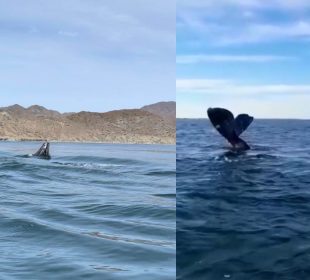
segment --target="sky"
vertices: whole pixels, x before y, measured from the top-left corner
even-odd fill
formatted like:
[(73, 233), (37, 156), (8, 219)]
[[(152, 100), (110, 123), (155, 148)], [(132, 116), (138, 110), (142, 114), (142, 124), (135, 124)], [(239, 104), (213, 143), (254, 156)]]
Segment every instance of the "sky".
[(55, 0), (51, 1), (41, 0), (0, 0), (0, 88), (1, 92), (0, 107), (11, 105), (16, 103), (25, 106), (36, 104), (64, 112), (87, 110), (100, 112), (126, 108), (138, 108), (153, 102), (175, 100), (175, 18), (176, 8), (175, 1), (157, 0), (132, 0), (128, 1), (118, 0), (109, 1), (95, 0)]
[(205, 118), (207, 107), (223, 107), (229, 109), (236, 115), (240, 113), (248, 113), (257, 118), (293, 118), (310, 119), (310, 1), (305, 0), (177, 0), (176, 30), (177, 34), (176, 59), (176, 74), (177, 118)]

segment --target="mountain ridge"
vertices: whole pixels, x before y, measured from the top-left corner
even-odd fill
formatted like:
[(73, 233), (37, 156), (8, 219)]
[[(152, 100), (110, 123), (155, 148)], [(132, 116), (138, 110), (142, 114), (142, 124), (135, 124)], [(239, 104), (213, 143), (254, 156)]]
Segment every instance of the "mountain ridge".
[[(175, 102), (171, 102), (168, 109), (166, 103), (162, 106), (157, 104), (153, 109), (155, 104), (147, 105), (152, 107), (153, 113), (142, 108), (138, 109), (125, 109), (106, 112), (91, 112), (83, 111), (75, 113), (61, 113), (57, 111), (48, 109), (39, 105), (32, 105), (26, 108), (17, 104), (10, 106), (0, 108), (0, 139), (5, 140), (41, 140), (57, 141), (90, 142), (124, 143), (159, 144), (175, 144), (175, 126), (171, 117), (175, 112)], [(167, 114), (167, 109), (171, 111), (170, 115)], [(161, 109), (164, 105), (165, 109)]]

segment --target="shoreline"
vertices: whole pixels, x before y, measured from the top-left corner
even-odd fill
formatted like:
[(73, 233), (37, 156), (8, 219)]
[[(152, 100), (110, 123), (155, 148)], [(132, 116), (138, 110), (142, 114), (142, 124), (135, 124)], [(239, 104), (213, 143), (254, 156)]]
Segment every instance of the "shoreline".
[[(174, 146), (177, 144), (175, 143), (151, 143), (131, 142), (116, 142), (118, 141), (113, 142), (95, 141), (79, 141), (61, 140), (48, 140), (48, 142), (53, 143), (62, 143), (81, 144), (101, 144), (120, 145), (159, 145)], [(46, 140), (44, 139), (9, 139), (0, 138), (0, 142), (43, 142)]]

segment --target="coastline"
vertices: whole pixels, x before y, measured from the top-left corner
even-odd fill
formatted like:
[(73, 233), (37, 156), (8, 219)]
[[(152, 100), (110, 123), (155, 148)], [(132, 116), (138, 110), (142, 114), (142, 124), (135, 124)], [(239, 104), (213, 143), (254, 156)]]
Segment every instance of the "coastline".
[[(54, 140), (48, 140), (51, 143), (62, 143), (83, 144), (109, 144), (114, 145), (112, 144), (119, 145), (158, 145), (175, 146), (177, 142), (173, 141), (169, 142), (138, 142), (140, 141), (134, 142), (126, 142), (116, 141), (112, 142), (106, 141), (97, 141), (77, 140), (60, 140), (62, 139), (57, 140), (53, 139)], [(41, 142), (46, 140), (47, 139), (22, 139), (4, 138), (0, 138), (0, 142)]]
[(38, 105), (34, 105), (26, 108), (17, 104), (7, 107), (0, 108), (0, 127), (1, 125), (0, 141), (31, 141), (40, 142), (44, 141), (55, 142), (84, 143), (123, 144), (137, 144), (176, 145), (175, 112), (175, 102), (159, 102), (159, 103), (148, 105), (145, 110), (139, 109), (124, 109), (101, 113), (82, 111), (68, 115), (57, 112)]

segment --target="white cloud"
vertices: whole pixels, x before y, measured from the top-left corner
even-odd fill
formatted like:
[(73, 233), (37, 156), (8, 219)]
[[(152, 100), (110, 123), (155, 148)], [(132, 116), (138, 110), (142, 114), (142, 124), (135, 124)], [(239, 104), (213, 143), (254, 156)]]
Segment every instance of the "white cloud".
[(310, 84), (294, 84), (296, 85), (284, 84), (250, 85), (238, 83), (230, 80), (204, 79), (180, 79), (176, 81), (177, 97), (177, 118), (207, 118), (206, 111), (208, 107), (221, 107), (229, 109), (234, 113), (248, 113), (252, 115), (256, 118), (293, 118), (310, 119), (309, 111), (310, 95)]
[[(310, 1), (288, 1), (290, 0), (282, 1), (278, 0), (268, 1), (258, 1), (254, 0), (244, 1), (240, 0), (206, 1), (198, 0), (190, 1), (186, 0), (182, 1), (178, 0), (177, 28), (177, 32), (181, 34), (183, 32), (189, 35), (188, 40), (194, 40), (202, 42), (207, 42), (208, 45), (223, 45), (264, 42), (284, 40), (310, 38), (310, 21), (309, 17), (305, 11), (310, 8)], [(266, 11), (271, 9), (273, 14), (268, 14)], [(274, 13), (280, 15), (275, 18)]]
[(144, 1), (136, 0), (125, 2), (120, 0), (110, 1), (98, 1), (92, 0), (88, 1), (78, 0), (55, 1), (29, 0), (26, 6), (22, 0), (14, 0), (6, 3), (0, 1), (1, 28), (5, 28), (12, 36), (24, 33), (24, 29), (32, 30), (36, 30), (31, 36), (44, 36), (45, 40), (53, 40), (55, 35), (63, 35), (59, 37), (76, 37), (78, 33), (77, 43), (86, 48), (91, 48), (96, 51), (99, 49), (102, 51), (117, 51), (121, 50), (125, 53), (133, 53), (147, 54), (151, 48), (155, 54), (162, 53), (165, 51), (172, 51), (175, 47), (175, 4), (160, 0), (156, 4), (148, 5)]
[(232, 95), (232, 96), (225, 98), (213, 98), (215, 99), (206, 98), (197, 103), (193, 103), (186, 100), (185, 101), (178, 97), (177, 100), (177, 118), (207, 118), (206, 110), (210, 107), (220, 107), (229, 109), (234, 115), (245, 113), (251, 114), (255, 118), (279, 118), (286, 119), (290, 118), (295, 119), (310, 119), (309, 110), (310, 96), (305, 95), (293, 96), (285, 96), (272, 100), (246, 98)]
[(230, 80), (212, 79), (176, 79), (176, 87), (177, 95), (180, 94), (215, 94), (234, 95), (232, 96), (239, 95), (247, 96), (256, 95), (266, 95), (275, 94), (282, 95), (286, 94), (297, 95), (310, 95), (310, 84), (278, 84), (256, 85), (241, 84)]
[(296, 22), (285, 23), (277, 24), (265, 24), (261, 23), (255, 24), (250, 24), (243, 28), (235, 31), (235, 34), (228, 33), (223, 33), (218, 36), (217, 43), (220, 44), (233, 44), (250, 43), (270, 41), (280, 40), (287, 39), (310, 38), (310, 22), (306, 21), (298, 21)]
[(301, 20), (286, 22), (270, 23), (255, 21), (241, 23), (232, 21), (227, 25), (213, 21), (203, 21), (198, 14), (196, 20), (191, 14), (191, 17), (185, 16), (182, 19), (183, 23), (178, 25), (178, 32), (182, 32), (183, 28), (189, 34), (195, 38), (194, 40), (203, 42), (214, 45), (228, 45), (248, 43), (268, 42), (273, 41), (290, 40), (292, 39), (297, 40), (310, 39), (310, 20)]
[(249, 62), (260, 63), (277, 61), (290, 60), (294, 59), (296, 58), (287, 56), (267, 55), (224, 55), (218, 54), (216, 55), (178, 55), (176, 58), (176, 62), (179, 64), (193, 64), (197, 63), (214, 62), (238, 62), (251, 63)]
[[(306, 81), (304, 74), (300, 72), (307, 61), (308, 57), (305, 53), (306, 44), (299, 49), (295, 48), (297, 44), (310, 41), (310, 1), (302, 0), (207, 0), (177, 0), (177, 16), (178, 52), (177, 61), (182, 77), (189, 77), (193, 79), (178, 79), (176, 82), (178, 117), (206, 117), (206, 108), (216, 106), (226, 107), (236, 112), (245, 112), (252, 113), (259, 117), (299, 117), (310, 117), (308, 105), (310, 101), (310, 82)], [(235, 63), (222, 71), (221, 65), (209, 65), (213, 63), (225, 63)], [(195, 79), (195, 77), (203, 77), (203, 75), (211, 75), (220, 79)], [(271, 62), (291, 61), (282, 66), (287, 68), (287, 70)], [(239, 77), (240, 80), (230, 80), (231, 77)], [(278, 46), (279, 42), (285, 46), (282, 48)], [(184, 64), (181, 68), (180, 64)]]
[(162, 0), (155, 1), (145, 0), (133, 0), (129, 1), (117, 0), (109, 1), (87, 0), (55, 0), (51, 1), (39, 0), (13, 0), (9, 1), (0, 1), (0, 34), (1, 38), (0, 53), (0, 72), (1, 104), (8, 105), (14, 103), (29, 105), (36, 103), (63, 111), (89, 110), (104, 111), (119, 108), (135, 108), (158, 101), (175, 99), (175, 2)]
[(307, 0), (267, 0), (269, 1), (263, 0), (220, 0), (222, 1), (214, 0), (210, 0), (206, 1), (202, 0), (177, 0), (177, 4), (181, 7), (191, 7), (200, 8), (204, 7), (213, 8), (219, 8), (224, 6), (244, 8), (261, 9), (302, 9), (310, 7), (310, 2)]
[(223, 89), (232, 85), (232, 82), (228, 80), (212, 79), (177, 79), (176, 82), (176, 89), (177, 93), (181, 93), (184, 92), (188, 93), (199, 92), (207, 92), (205, 93), (212, 92), (218, 89)]
[(226, 6), (231, 6), (252, 7), (260, 7), (266, 4), (263, 3), (268, 1), (252, 0), (223, 0), (219, 1), (215, 0), (210, 0), (206, 1), (202, 0), (177, 0), (177, 4), (181, 7), (185, 7), (200, 8), (206, 7), (210, 8)]

